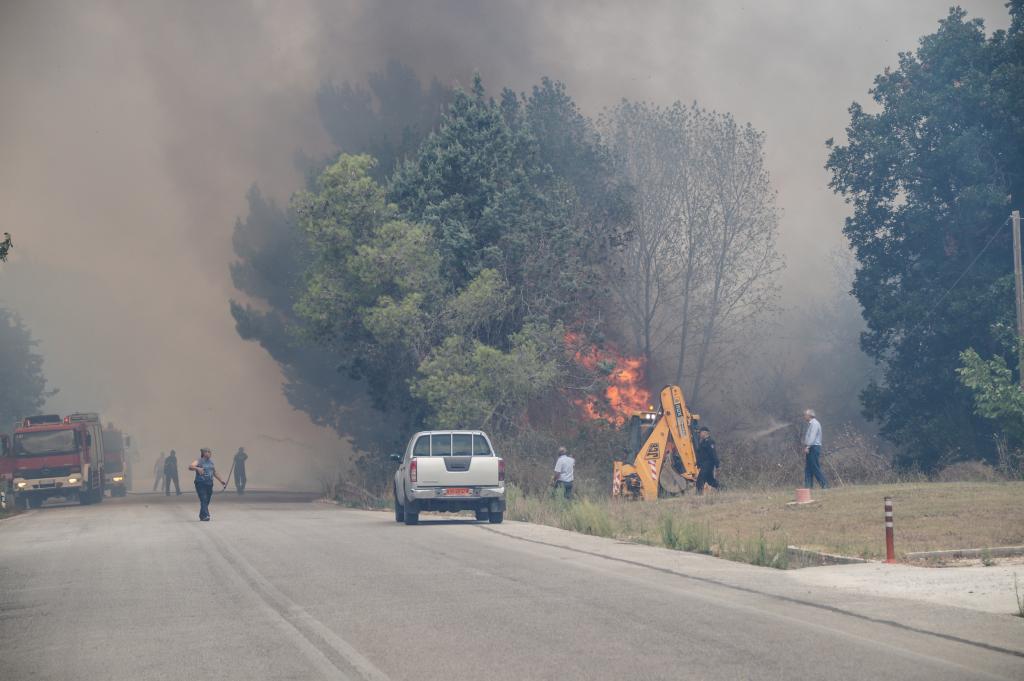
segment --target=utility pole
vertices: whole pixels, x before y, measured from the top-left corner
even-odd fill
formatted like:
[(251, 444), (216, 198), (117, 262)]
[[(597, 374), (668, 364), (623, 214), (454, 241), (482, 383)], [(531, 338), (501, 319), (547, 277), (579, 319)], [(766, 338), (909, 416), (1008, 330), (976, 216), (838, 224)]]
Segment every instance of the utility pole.
[(1014, 262), (1018, 340), (1019, 383), (1021, 388), (1024, 389), (1024, 281), (1022, 281), (1021, 227), (1020, 210), (1013, 210), (1011, 214), (1014, 252)]

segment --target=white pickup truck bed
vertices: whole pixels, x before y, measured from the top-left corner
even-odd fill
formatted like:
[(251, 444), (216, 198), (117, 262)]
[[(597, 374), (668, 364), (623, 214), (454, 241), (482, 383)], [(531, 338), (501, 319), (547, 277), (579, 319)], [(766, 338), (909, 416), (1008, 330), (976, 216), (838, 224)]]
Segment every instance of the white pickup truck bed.
[(397, 522), (416, 524), (420, 511), (475, 511), (477, 519), (497, 523), (502, 522), (505, 509), (505, 486), (504, 461), (496, 455), (486, 434), (481, 431), (428, 431), (417, 433), (411, 438), (403, 455), (393, 457), (401, 462), (394, 479), (395, 518)]

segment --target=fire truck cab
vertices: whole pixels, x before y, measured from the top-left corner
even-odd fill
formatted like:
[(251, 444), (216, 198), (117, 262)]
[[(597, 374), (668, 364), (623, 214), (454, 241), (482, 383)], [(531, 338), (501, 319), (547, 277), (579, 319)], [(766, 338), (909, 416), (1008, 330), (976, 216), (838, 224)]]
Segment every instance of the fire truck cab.
[(97, 414), (74, 414), (62, 419), (59, 415), (42, 415), (25, 418), (15, 430), (11, 444), (12, 472), (12, 486), (16, 503), (25, 508), (38, 508), (49, 497), (59, 497), (78, 500), (82, 504), (99, 503), (103, 498), (104, 481), (102, 428)]

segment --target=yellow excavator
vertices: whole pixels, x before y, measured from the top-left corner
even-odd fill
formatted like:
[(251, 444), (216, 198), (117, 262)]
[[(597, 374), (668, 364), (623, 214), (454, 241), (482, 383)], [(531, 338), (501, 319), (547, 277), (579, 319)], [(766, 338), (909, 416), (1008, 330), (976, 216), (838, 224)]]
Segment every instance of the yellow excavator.
[(627, 452), (636, 454), (632, 462), (614, 461), (612, 496), (631, 499), (656, 500), (660, 495), (669, 496), (685, 493), (688, 485), (695, 482), (699, 471), (696, 463), (695, 442), (699, 416), (688, 411), (680, 386), (670, 385), (662, 389), (660, 395), (661, 407), (659, 411), (652, 410), (634, 414), (629, 422), (630, 446)]

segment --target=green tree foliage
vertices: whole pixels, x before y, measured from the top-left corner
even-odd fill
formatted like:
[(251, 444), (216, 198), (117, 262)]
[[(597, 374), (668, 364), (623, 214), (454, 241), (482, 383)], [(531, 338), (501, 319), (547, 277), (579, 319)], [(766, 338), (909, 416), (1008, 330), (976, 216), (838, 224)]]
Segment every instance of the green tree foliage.
[(977, 414), (998, 424), (1016, 447), (1024, 444), (1024, 394), (1002, 355), (985, 361), (974, 349), (970, 348), (960, 354), (962, 365), (958, 372), (964, 385), (974, 393)]
[[(297, 310), (309, 337), (332, 352), (350, 374), (364, 380), (377, 407), (403, 415), (414, 422), (508, 429), (522, 422), (528, 401), (552, 391), (566, 362), (565, 327), (597, 323), (607, 272), (600, 259), (616, 241), (614, 212), (621, 210), (611, 169), (588, 122), (577, 111), (561, 85), (546, 80), (527, 97), (505, 92), (499, 102), (487, 97), (478, 77), (471, 92), (457, 92), (438, 130), (425, 141), (415, 158), (405, 161), (386, 188), (373, 179), (375, 161), (368, 156), (343, 155), (317, 178), (312, 190), (295, 195), (291, 206), (306, 237), (310, 257)], [(543, 148), (537, 130), (557, 140), (558, 153)]]
[(590, 123), (581, 116), (561, 84), (546, 79), (525, 98), (505, 90), (499, 103), (486, 97), (478, 76), (471, 92), (458, 92), (438, 132), (428, 138), (417, 157), (404, 163), (391, 182), (390, 196), (407, 216), (430, 227), (437, 239), (445, 281), (453, 290), (460, 290), (486, 269), (495, 269), (518, 295), (496, 337), (485, 339), (495, 342), (518, 329), (529, 315), (559, 320), (597, 309), (606, 292), (607, 254), (621, 238), (617, 218), (626, 212), (624, 193)]
[(0, 262), (5, 262), (10, 251), (14, 247), (10, 233), (4, 233), (4, 237), (0, 242)]
[[(358, 445), (368, 450), (376, 446), (375, 428), (359, 426), (360, 420), (349, 418), (349, 411), (359, 391), (331, 349), (308, 342), (303, 323), (293, 310), (302, 289), (302, 273), (312, 256), (306, 249), (306, 235), (297, 227), (294, 215), (263, 195), (255, 185), (248, 193), (248, 214), (236, 222), (232, 241), (237, 260), (230, 266), (235, 289), (261, 304), (257, 306), (231, 300), (230, 309), (240, 337), (259, 343), (280, 365), (284, 374), (283, 390), (291, 405), (309, 414), (313, 421), (355, 438)], [(398, 160), (413, 152), (438, 121), (451, 91), (434, 81), (426, 88), (409, 68), (392, 61), (385, 70), (368, 74), (368, 85), (323, 83), (315, 101), (323, 125), (338, 148), (350, 153), (371, 153), (379, 160), (370, 170), (377, 179), (387, 177)], [(310, 186), (326, 163), (306, 159), (306, 164), (316, 168)]]
[(990, 329), (1012, 313), (1011, 248), (1005, 217), (1024, 195), (1024, 1), (1011, 1), (1012, 28), (987, 37), (981, 20), (968, 20), (964, 11), (954, 7), (935, 33), (922, 38), (917, 52), (900, 54), (899, 66), (876, 77), (871, 93), (880, 110), (873, 114), (856, 103), (851, 106), (846, 146), (830, 143), (831, 186), (854, 206), (844, 231), (859, 261), (853, 288), (868, 326), (860, 341), (865, 352), (884, 365), (884, 380), (871, 385), (861, 394), (866, 416), (880, 421), (883, 434), (898, 445), (902, 461), (930, 468), (942, 457), (992, 455), (990, 425), (974, 413), (973, 396), (957, 378), (960, 352), (969, 347), (989, 356), (1002, 352)]
[(55, 394), (56, 390), (48, 391), (42, 368), (43, 357), (33, 351), (38, 342), (33, 340), (30, 332), (16, 315), (0, 307), (0, 431), (6, 430), (17, 418), (38, 413), (45, 403), (47, 398)]

